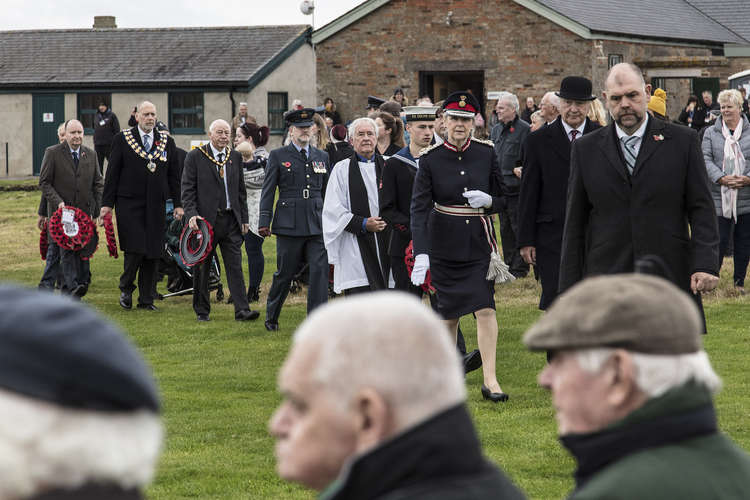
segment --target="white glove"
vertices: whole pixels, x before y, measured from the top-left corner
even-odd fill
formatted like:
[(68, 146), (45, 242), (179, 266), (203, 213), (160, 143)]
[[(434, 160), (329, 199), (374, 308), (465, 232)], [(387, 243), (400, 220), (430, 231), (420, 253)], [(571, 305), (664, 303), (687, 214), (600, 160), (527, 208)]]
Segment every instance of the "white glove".
[(425, 280), (427, 270), (429, 269), (429, 258), (428, 254), (419, 254), (415, 257), (415, 261), (411, 276), (411, 281), (415, 286), (419, 286), (423, 284)]
[(471, 190), (463, 193), (463, 196), (467, 198), (470, 206), (473, 208), (490, 208), (492, 205), (492, 197), (488, 194), (478, 190)]

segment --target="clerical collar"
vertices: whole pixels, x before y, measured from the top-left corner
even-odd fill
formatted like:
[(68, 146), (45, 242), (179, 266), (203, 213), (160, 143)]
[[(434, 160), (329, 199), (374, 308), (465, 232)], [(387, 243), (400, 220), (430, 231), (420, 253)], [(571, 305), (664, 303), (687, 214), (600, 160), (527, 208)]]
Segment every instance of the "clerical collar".
[(366, 158), (360, 155), (359, 153), (355, 153), (357, 157), (360, 162), (370, 163), (374, 161), (375, 154), (373, 153), (372, 157), (369, 159)]
[(221, 151), (216, 149), (210, 141), (209, 143), (210, 147), (212, 151), (213, 155), (215, 159), (218, 159), (218, 154), (223, 153), (225, 153), (225, 150), (221, 150)]
[(303, 148), (299, 146), (293, 141), (291, 143), (299, 153), (301, 151), (304, 149), (309, 159), (310, 147), (309, 144), (307, 145)]

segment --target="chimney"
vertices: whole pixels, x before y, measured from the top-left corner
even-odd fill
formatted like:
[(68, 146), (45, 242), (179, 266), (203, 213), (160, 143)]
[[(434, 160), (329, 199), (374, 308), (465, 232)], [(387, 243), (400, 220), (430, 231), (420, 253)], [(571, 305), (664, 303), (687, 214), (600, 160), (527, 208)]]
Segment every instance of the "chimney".
[(116, 24), (116, 20), (115, 16), (95, 16), (94, 19), (93, 29), (113, 29), (117, 28)]

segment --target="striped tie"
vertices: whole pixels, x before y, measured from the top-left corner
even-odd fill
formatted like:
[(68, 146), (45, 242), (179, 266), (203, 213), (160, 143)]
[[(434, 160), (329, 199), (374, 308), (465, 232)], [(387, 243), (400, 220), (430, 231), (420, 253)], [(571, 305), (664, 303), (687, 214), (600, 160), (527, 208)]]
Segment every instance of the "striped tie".
[(634, 150), (635, 143), (638, 139), (638, 136), (630, 136), (626, 138), (625, 137), (621, 138), (622, 144), (622, 148), (624, 157), (629, 173), (632, 175), (635, 167), (637, 154)]

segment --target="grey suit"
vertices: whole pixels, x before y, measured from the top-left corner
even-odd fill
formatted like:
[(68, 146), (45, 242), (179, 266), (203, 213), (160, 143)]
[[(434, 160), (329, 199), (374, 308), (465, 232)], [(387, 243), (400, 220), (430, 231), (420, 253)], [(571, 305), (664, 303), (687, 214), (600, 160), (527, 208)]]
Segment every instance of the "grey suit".
[[(306, 163), (294, 144), (271, 151), (268, 160), (260, 204), (259, 227), (270, 227), (277, 240), (277, 266), (267, 303), (266, 321), (277, 325), (282, 305), (288, 293), (292, 278), (305, 260), (309, 265), (309, 283), (307, 307), (308, 313), (317, 306), (327, 301), (328, 291), (328, 269), (327, 256), (322, 237), (322, 215), (323, 199), (330, 169), (327, 153), (309, 146), (309, 157)], [(273, 201), (278, 187), (279, 194), (274, 215)]]
[[(47, 212), (50, 217), (57, 209), (61, 202), (80, 209), (94, 217), (101, 206), (103, 180), (95, 152), (84, 146), (80, 146), (78, 167), (74, 163), (70, 148), (66, 141), (46, 149), (42, 163), (39, 184), (47, 202)], [(63, 291), (69, 293), (79, 285), (86, 285), (89, 278), (87, 269), (80, 257), (80, 253), (61, 248), (61, 264), (63, 276)]]

